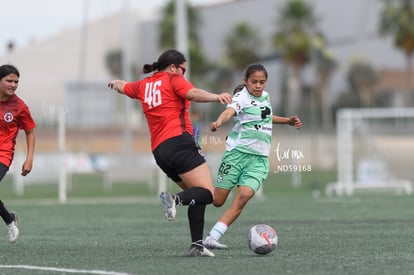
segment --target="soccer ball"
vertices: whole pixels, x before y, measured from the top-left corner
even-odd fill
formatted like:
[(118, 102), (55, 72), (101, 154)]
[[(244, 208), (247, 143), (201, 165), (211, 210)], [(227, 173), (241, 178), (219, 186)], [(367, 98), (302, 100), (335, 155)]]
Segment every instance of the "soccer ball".
[(248, 233), (248, 245), (250, 249), (255, 253), (260, 255), (264, 255), (269, 253), (275, 249), (277, 244), (278, 239), (277, 232), (271, 226), (264, 224), (258, 224), (251, 227)]

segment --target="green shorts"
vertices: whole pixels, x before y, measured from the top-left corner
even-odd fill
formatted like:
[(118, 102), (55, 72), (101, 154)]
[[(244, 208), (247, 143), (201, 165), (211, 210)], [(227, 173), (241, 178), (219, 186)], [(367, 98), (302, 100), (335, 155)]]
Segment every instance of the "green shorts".
[(267, 177), (269, 172), (269, 161), (267, 156), (262, 156), (244, 153), (237, 150), (230, 151), (226, 151), (222, 158), (216, 179), (215, 187), (230, 190), (236, 186), (248, 186), (256, 192)]

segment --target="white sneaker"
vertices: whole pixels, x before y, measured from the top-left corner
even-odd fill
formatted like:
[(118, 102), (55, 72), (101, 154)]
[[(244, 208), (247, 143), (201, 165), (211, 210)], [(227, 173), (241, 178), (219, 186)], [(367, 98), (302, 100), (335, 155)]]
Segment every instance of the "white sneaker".
[(172, 194), (168, 192), (163, 192), (160, 194), (160, 198), (164, 205), (165, 205), (164, 209), (164, 213), (165, 217), (168, 221), (173, 221), (176, 215), (176, 205), (175, 200)]
[(19, 235), (19, 230), (17, 226), (18, 219), (17, 214), (12, 212), (13, 220), (8, 226), (8, 228), (9, 242), (13, 243), (16, 242), (17, 239)]
[(227, 249), (228, 247), (227, 245), (219, 243), (218, 241), (210, 237), (208, 237), (203, 241), (203, 245), (207, 248), (214, 249)]
[(192, 257), (203, 256), (211, 257), (215, 257), (215, 254), (208, 250), (207, 248), (200, 244), (196, 243), (192, 243), (188, 256)]

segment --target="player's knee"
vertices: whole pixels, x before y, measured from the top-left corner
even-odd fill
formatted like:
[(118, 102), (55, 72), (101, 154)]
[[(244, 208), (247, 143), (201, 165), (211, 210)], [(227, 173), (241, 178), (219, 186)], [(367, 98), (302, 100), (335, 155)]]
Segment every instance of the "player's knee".
[(208, 192), (207, 198), (208, 196), (207, 203), (210, 204), (214, 201), (214, 199), (213, 194), (210, 190), (206, 189), (206, 192)]
[(219, 198), (215, 197), (213, 203), (214, 206), (217, 207), (221, 207), (225, 202), (226, 201), (221, 199), (221, 201)]
[(205, 188), (199, 187), (194, 187), (193, 189), (197, 191), (200, 197), (200, 201), (201, 201), (205, 204), (211, 204), (213, 201), (213, 195), (211, 191)]
[(253, 196), (249, 194), (238, 194), (237, 196), (236, 194), (235, 201), (239, 202), (237, 204), (241, 206), (239, 207), (244, 207), (247, 203)]

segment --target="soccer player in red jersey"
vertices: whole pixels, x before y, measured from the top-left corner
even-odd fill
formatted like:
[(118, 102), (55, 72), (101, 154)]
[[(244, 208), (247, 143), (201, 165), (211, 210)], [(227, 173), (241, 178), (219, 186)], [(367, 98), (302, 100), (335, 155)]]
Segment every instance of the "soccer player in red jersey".
[(196, 87), (184, 78), (187, 63), (183, 54), (178, 51), (171, 49), (162, 53), (155, 63), (143, 65), (143, 73), (156, 72), (150, 76), (138, 81), (128, 82), (121, 80), (113, 80), (107, 86), (129, 97), (140, 101), (147, 120), (151, 138), (151, 148), (157, 164), (183, 191), (173, 195), (168, 192), (162, 192), (159, 197), (165, 206), (164, 213), (167, 220), (174, 220), (176, 213), (176, 205), (188, 205), (188, 217), (192, 242), (190, 249), (189, 256), (207, 256), (214, 257), (213, 253), (203, 246), (204, 216), (206, 205), (213, 202), (213, 183), (209, 168), (201, 151), (194, 140), (193, 129), (189, 114), (190, 101), (199, 102), (219, 102), (223, 104), (231, 102), (231, 95), (227, 93), (215, 94)]
[[(20, 129), (24, 130), (26, 137), (26, 145), (27, 149), (26, 158), (23, 164), (21, 175), (26, 176), (32, 169), (35, 141), (35, 135), (34, 133), (35, 123), (27, 106), (15, 93), (18, 87), (19, 79), (20, 75), (18, 70), (12, 65), (2, 65), (0, 68), (0, 182), (9, 169), (13, 159), (17, 135)], [(0, 215), (8, 227), (9, 241), (13, 243), (17, 240), (19, 233), (17, 226), (17, 214), (7, 210), (0, 199)]]

